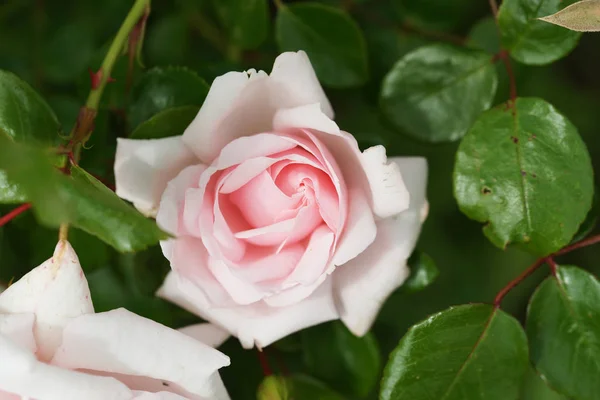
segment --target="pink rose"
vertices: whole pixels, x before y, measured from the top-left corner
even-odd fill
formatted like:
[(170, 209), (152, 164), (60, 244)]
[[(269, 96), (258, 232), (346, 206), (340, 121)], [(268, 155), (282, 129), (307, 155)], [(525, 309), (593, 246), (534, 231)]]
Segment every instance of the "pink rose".
[(148, 215), (156, 215), (158, 224), (177, 238), (160, 243), (173, 270), (158, 294), (237, 335), (244, 347), (265, 346), (295, 331), (329, 320), (340, 319), (358, 336), (368, 331), (382, 303), (409, 275), (406, 261), (413, 249), (427, 211), (425, 192), (427, 165), (422, 158), (396, 158), (388, 160), (383, 146), (375, 146), (361, 153), (353, 136), (340, 130), (333, 120), (333, 112), (305, 53), (284, 53), (277, 58), (270, 76), (263, 71), (231, 72), (215, 79), (200, 111), (183, 135), (155, 140), (119, 140), (115, 165), (117, 194), (130, 201)]
[(219, 329), (201, 324), (186, 328), (185, 334), (171, 329), (122, 309), (94, 314), (87, 283), (77, 257), (69, 243), (64, 241), (58, 243), (53, 257), (33, 270), (0, 294), (0, 400), (17, 400), (23, 398), (42, 400), (146, 400), (229, 399), (217, 369), (230, 364), (227, 356), (197, 340), (201, 339), (216, 346), (224, 337)]

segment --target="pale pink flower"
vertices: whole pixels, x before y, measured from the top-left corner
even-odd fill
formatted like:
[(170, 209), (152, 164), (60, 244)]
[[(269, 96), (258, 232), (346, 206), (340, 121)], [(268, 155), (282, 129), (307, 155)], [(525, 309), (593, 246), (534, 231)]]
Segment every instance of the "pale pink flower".
[[(122, 309), (95, 314), (86, 280), (76, 255), (68, 242), (62, 241), (57, 244), (53, 257), (27, 274), (0, 294), (0, 400), (32, 399), (39, 400), (142, 400), (229, 399), (217, 369), (230, 364), (228, 357), (208, 345), (218, 345), (224, 336), (217, 327), (189, 326), (184, 334)], [(191, 336), (204, 339), (208, 344), (204, 344)]]
[(356, 140), (333, 122), (333, 111), (304, 52), (280, 54), (269, 76), (264, 71), (231, 72), (215, 79), (200, 112), (182, 135), (156, 140), (119, 139), (115, 165), (117, 193), (148, 215), (156, 216), (158, 224), (177, 238), (160, 243), (173, 269), (158, 294), (174, 302), (231, 332), (246, 347), (265, 346), (295, 331), (329, 320), (340, 319), (358, 336), (367, 332), (384, 300), (403, 283), (409, 273), (406, 262), (414, 247), (427, 211), (425, 192), (427, 169), (426, 160), (419, 158), (387, 158), (385, 148), (378, 145), (360, 153)]

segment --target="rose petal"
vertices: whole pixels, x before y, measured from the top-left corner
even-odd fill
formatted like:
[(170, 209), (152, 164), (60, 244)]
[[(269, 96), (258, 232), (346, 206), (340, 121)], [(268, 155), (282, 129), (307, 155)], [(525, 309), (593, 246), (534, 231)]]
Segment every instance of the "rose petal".
[[(65, 328), (63, 342), (52, 360), (52, 364), (72, 369), (83, 369), (121, 375), (122, 374), (147, 378), (174, 383), (171, 388), (181, 388), (184, 396), (187, 392), (197, 396), (215, 398), (227, 398), (217, 373), (219, 368), (229, 365), (229, 358), (216, 350), (183, 334), (123, 309), (82, 316), (74, 320)], [(135, 387), (136, 390), (149, 390), (143, 387)], [(143, 381), (133, 379), (138, 385)]]
[(213, 348), (217, 348), (223, 344), (230, 336), (228, 332), (213, 324), (206, 323), (197, 324), (191, 325), (178, 329), (178, 331)]
[(330, 280), (326, 280), (313, 294), (301, 302), (286, 308), (272, 308), (263, 303), (258, 303), (247, 306), (224, 308), (211, 308), (205, 301), (201, 292), (192, 284), (182, 279), (178, 280), (174, 273), (170, 273), (160, 289), (156, 294), (222, 327), (238, 337), (243, 347), (251, 348), (256, 344), (260, 349), (292, 333), (317, 324), (339, 318), (332, 297)]
[(168, 182), (176, 176), (184, 167), (198, 162), (193, 153), (188, 150), (179, 136), (150, 140), (138, 140), (118, 138), (114, 168), (115, 176), (116, 194), (120, 197), (132, 202), (138, 210), (148, 216), (155, 216), (158, 209), (159, 202)]
[(151, 392), (133, 391), (135, 397), (131, 400), (188, 400), (186, 398), (173, 393), (167, 392), (157, 392), (155, 393)]
[(269, 130), (274, 110), (269, 99), (267, 76), (263, 71), (250, 70), (246, 72), (230, 72), (215, 79), (212, 84), (209, 92), (198, 114), (183, 134), (183, 140), (194, 153), (205, 163), (210, 164), (217, 156), (222, 148), (236, 138)]
[(34, 328), (34, 333), (38, 347), (38, 357), (43, 361), (50, 359), (61, 341), (63, 327), (70, 319), (85, 314), (94, 312), (86, 279), (80, 266), (78, 258), (70, 244), (65, 241), (60, 241), (56, 247), (53, 257), (31, 271), (12, 285), (0, 295), (0, 313), (34, 313), (36, 317)]
[(277, 111), (273, 119), (273, 126), (275, 131), (279, 132), (288, 130), (292, 128), (314, 129), (319, 131), (336, 135), (340, 135), (340, 130), (337, 124), (321, 110), (320, 104), (319, 103), (308, 104), (293, 108), (281, 109)]
[(0, 333), (9, 339), (14, 343), (28, 350), (32, 353), (37, 352), (37, 347), (33, 333), (33, 329), (35, 320), (35, 315), (32, 313), (18, 313), (14, 314), (0, 314)]
[(133, 396), (132, 392), (122, 383), (112, 378), (95, 376), (46, 364), (37, 360), (34, 355), (25, 349), (15, 344), (11, 340), (0, 334), (0, 384), (0, 389), (27, 398), (46, 400), (104, 400), (108, 399), (115, 400), (130, 400)]
[(382, 304), (393, 291), (402, 284), (409, 274), (406, 261), (413, 250), (420, 232), (422, 211), (426, 203), (425, 197), (427, 165), (423, 158), (404, 158), (402, 159), (392, 159), (400, 168), (411, 196), (411, 204), (409, 209), (397, 215), (378, 222), (376, 239), (370, 247), (356, 258), (337, 268), (333, 275), (334, 289), (342, 320), (353, 333), (359, 336), (364, 335), (370, 328)]
[(304, 51), (297, 52), (288, 52), (280, 54), (276, 59), (269, 78), (273, 95), (273, 104), (277, 104), (281, 108), (291, 108), (309, 104), (319, 103), (324, 114), (331, 119), (335, 116), (330, 103), (325, 94), (320, 84), (308, 57)]
[(353, 189), (348, 194), (348, 200), (349, 204), (346, 225), (343, 233), (339, 240), (335, 254), (333, 257), (333, 264), (337, 266), (342, 265), (346, 263), (360, 254), (372, 244), (375, 239), (377, 232), (377, 227), (367, 198), (364, 192), (359, 189)]
[(368, 180), (372, 196), (372, 201), (373, 211), (379, 218), (386, 218), (397, 214), (407, 209), (409, 205), (409, 193), (404, 183), (398, 164), (387, 160), (385, 147), (379, 145), (366, 149), (361, 155), (361, 162)]
[(160, 204), (156, 218), (158, 225), (164, 230), (174, 235), (181, 234), (189, 234), (185, 228), (182, 220), (183, 216), (183, 203), (185, 199), (186, 189), (190, 187), (197, 187), (202, 173), (207, 168), (203, 165), (193, 165), (185, 168), (173, 179), (169, 181), (161, 197)]

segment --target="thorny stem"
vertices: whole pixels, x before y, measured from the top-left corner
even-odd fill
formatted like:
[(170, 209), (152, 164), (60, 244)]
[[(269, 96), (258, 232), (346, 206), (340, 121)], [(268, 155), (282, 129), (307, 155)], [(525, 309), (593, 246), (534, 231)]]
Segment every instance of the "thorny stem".
[(489, 0), (491, 11), (492, 9), (492, 13), (495, 19), (497, 19), (498, 9), (497, 1), (495, 0)]
[(600, 242), (600, 234), (599, 234), (575, 243), (560, 250), (546, 257), (543, 257), (539, 259), (533, 264), (499, 291), (494, 300), (495, 307), (499, 308), (502, 301), (506, 294), (528, 277), (546, 262), (550, 268), (552, 275), (555, 275), (558, 267), (556, 262), (554, 261), (554, 257), (566, 254), (574, 250), (592, 245)]
[(0, 227), (11, 221), (13, 219), (22, 213), (26, 211), (31, 208), (31, 204), (30, 203), (26, 203), (19, 206), (0, 218)]
[[(80, 110), (77, 121), (69, 142), (68, 149), (72, 151), (73, 156), (64, 170), (66, 174), (70, 173), (71, 165), (79, 162), (81, 150), (81, 145), (93, 131), (95, 119), (102, 95), (107, 84), (110, 80), (112, 70), (118, 58), (127, 42), (131, 33), (138, 24), (142, 18), (147, 17), (150, 5), (150, 0), (136, 0), (115, 36), (98, 72), (94, 75), (93, 83), (85, 105)], [(60, 225), (59, 234), (59, 240), (67, 240), (69, 226), (66, 222)]]

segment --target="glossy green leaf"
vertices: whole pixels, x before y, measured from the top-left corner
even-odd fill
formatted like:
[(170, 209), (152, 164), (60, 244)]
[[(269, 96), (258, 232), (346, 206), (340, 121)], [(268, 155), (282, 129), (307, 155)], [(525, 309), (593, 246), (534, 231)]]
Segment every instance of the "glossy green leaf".
[(443, 44), (435, 44), (420, 48), (406, 55), (393, 67), (384, 80), (381, 92), (380, 102), (383, 113), (395, 126), (415, 138), (429, 142), (440, 142), (457, 140), (465, 134), (480, 113), (491, 106), (497, 88), (497, 73), (489, 55), (482, 51), (466, 49)]
[(526, 327), (531, 348), (530, 357), (536, 368), (549, 383), (554, 388), (575, 400), (596, 400), (600, 392), (600, 312), (600, 284), (594, 276), (579, 268), (570, 266), (558, 267), (557, 275), (547, 278), (538, 288), (532, 298), (528, 309)]
[(368, 65), (365, 41), (359, 28), (349, 15), (338, 9), (316, 3), (299, 3), (281, 6), (278, 11), (276, 22), (276, 37), (281, 51), (294, 51), (303, 50), (307, 53), (319, 79), (324, 85), (342, 88), (362, 85), (368, 80)]
[(539, 19), (574, 31), (583, 32), (596, 32), (600, 31), (600, 1), (596, 0), (583, 0), (575, 3), (554, 14)]
[(235, 45), (243, 49), (253, 49), (257, 47), (267, 38), (269, 23), (269, 17), (268, 4), (267, 0), (214, 0), (213, 3), (222, 22), (229, 34), (229, 40)]
[(598, 189), (596, 186), (593, 197), (592, 206), (587, 215), (584, 221), (579, 228), (579, 229), (573, 238), (571, 242), (576, 242), (581, 240), (588, 236), (592, 231), (596, 228), (598, 220), (600, 216), (600, 201)]
[(496, 22), (493, 17), (487, 17), (477, 22), (472, 28), (469, 34), (468, 44), (473, 47), (481, 49), (491, 54), (496, 54), (501, 50), (501, 46), (499, 34)]
[(58, 142), (59, 124), (58, 119), (50, 107), (35, 90), (25, 82), (12, 73), (0, 70), (0, 132), (15, 141), (33, 143), (44, 145), (52, 145)]
[(362, 337), (356, 337), (339, 320), (307, 329), (301, 332), (303, 355), (304, 361), (310, 374), (324, 381), (341, 392), (360, 397), (365, 397), (374, 389), (379, 377), (381, 366), (381, 360), (377, 343), (375, 338), (370, 332)]
[(504, 0), (499, 8), (498, 21), (501, 31), (501, 40), (504, 48), (510, 51), (511, 56), (518, 61), (530, 65), (541, 65), (553, 62), (565, 56), (576, 46), (581, 34), (550, 24), (538, 19), (554, 13), (575, 2), (575, 0)]
[(18, 204), (26, 202), (26, 196), (22, 189), (16, 184), (8, 180), (6, 173), (0, 169), (0, 203), (5, 204)]
[(568, 400), (567, 398), (559, 394), (550, 388), (538, 374), (533, 367), (530, 367), (521, 390), (521, 394), (518, 400)]
[(5, 170), (9, 179), (13, 182), (17, 182), (29, 201), (33, 203), (37, 217), (44, 224), (56, 227), (66, 222), (99, 238), (120, 251), (136, 251), (169, 237), (158, 228), (155, 222), (145, 217), (118, 197), (109, 189), (79, 167), (72, 167), (70, 176), (63, 175), (54, 167), (45, 153), (37, 149), (17, 144), (0, 135), (0, 169)]
[(512, 109), (503, 104), (482, 114), (462, 141), (457, 153), (454, 174), (454, 192), (460, 208), (469, 218), (485, 223), (484, 233), (496, 246), (504, 248), (510, 243), (516, 243), (528, 251), (537, 255), (546, 255), (558, 250), (570, 242), (591, 207), (593, 192), (593, 171), (588, 152), (575, 127), (551, 105), (543, 100), (532, 98), (519, 98)]
[(525, 334), (518, 321), (504, 312), (489, 305), (476, 304), (453, 307), (434, 315), (410, 328), (391, 355), (383, 377), (380, 396), (380, 400), (516, 400), (528, 366), (528, 352)]
[(138, 126), (129, 137), (136, 139), (155, 139), (179, 135), (181, 135), (197, 114), (199, 110), (199, 106), (183, 106), (168, 109), (160, 112)]
[(262, 400), (301, 400), (308, 399), (331, 400), (343, 400), (344, 398), (319, 381), (309, 376), (300, 374), (289, 376), (269, 376), (265, 378), (259, 387), (257, 394), (257, 399)]
[(408, 265), (410, 269), (410, 275), (406, 282), (402, 286), (402, 290), (407, 293), (413, 293), (422, 290), (432, 284), (437, 278), (439, 274), (439, 271), (433, 259), (427, 254), (417, 250), (411, 256), (408, 261)]
[(130, 126), (136, 127), (161, 111), (171, 108), (191, 105), (200, 107), (203, 103), (209, 89), (207, 83), (195, 73), (184, 67), (168, 67), (166, 68), (155, 68), (145, 73), (134, 89), (133, 100), (129, 110)]

